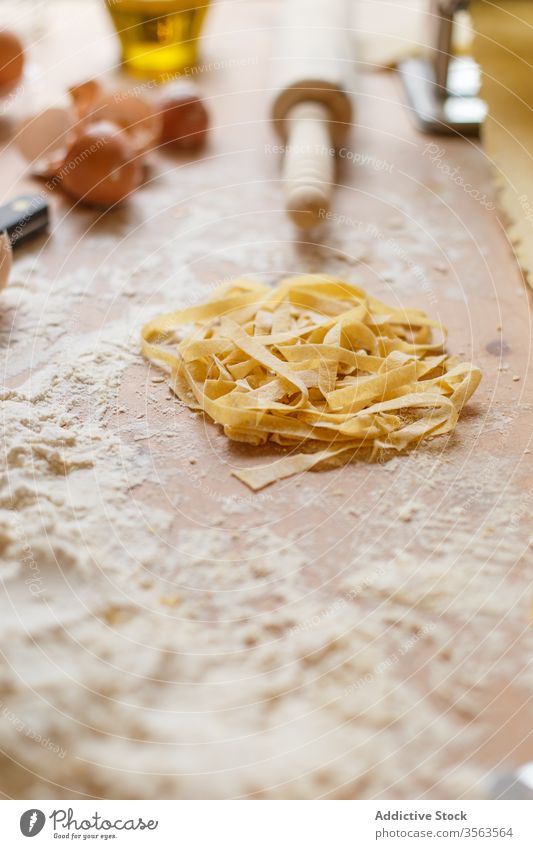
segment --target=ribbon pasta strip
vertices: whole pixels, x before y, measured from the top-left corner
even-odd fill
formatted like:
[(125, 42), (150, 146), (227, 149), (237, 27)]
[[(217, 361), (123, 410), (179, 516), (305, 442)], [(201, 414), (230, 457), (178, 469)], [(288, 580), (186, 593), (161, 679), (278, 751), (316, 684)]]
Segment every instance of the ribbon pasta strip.
[[(222, 427), (227, 438), (260, 446), (270, 440), (293, 451), (270, 464), (232, 472), (254, 491), (278, 480), (313, 467), (351, 460), (357, 452), (366, 451), (372, 459), (381, 450), (403, 450), (425, 438), (448, 433), (455, 428), (460, 411), (480, 383), (480, 369), (443, 353), (446, 330), (420, 310), (392, 308), (368, 295), (358, 287), (329, 276), (308, 275), (284, 279), (274, 288), (241, 278), (217, 289), (206, 303), (155, 318), (142, 329), (142, 351), (148, 359), (165, 364), (171, 371), (170, 385), (177, 396), (192, 409), (202, 411)], [(442, 335), (439, 341), (433, 341), (434, 329)]]

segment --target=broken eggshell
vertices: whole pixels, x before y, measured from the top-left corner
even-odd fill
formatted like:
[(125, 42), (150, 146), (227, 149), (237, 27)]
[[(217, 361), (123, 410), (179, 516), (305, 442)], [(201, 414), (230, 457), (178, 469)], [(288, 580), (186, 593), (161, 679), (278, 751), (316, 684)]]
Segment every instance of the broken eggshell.
[(83, 119), (92, 111), (98, 99), (103, 96), (103, 91), (101, 85), (95, 80), (91, 79), (72, 86), (68, 90), (74, 109), (78, 119)]
[(99, 121), (86, 126), (68, 148), (62, 167), (63, 187), (68, 194), (85, 204), (102, 207), (109, 207), (121, 201), (139, 187), (143, 177), (142, 157), (133, 150), (126, 134), (121, 128), (109, 121)]
[(69, 138), (75, 122), (75, 118), (71, 110), (61, 107), (51, 107), (34, 116), (24, 119), (18, 128), (14, 140), (17, 147), (24, 157), (31, 164), (33, 172), (43, 175), (53, 173), (62, 161)]
[(149, 101), (133, 92), (126, 90), (109, 93), (95, 99), (86, 120), (111, 121), (123, 129), (135, 154), (143, 154), (157, 147), (161, 130), (161, 118), (157, 105), (152, 105)]

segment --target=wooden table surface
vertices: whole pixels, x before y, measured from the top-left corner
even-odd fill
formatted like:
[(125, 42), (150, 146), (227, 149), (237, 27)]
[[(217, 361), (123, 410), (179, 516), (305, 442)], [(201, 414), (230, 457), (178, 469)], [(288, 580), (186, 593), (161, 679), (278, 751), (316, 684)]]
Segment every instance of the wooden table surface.
[[(124, 208), (104, 214), (75, 206), (57, 192), (50, 198), (54, 222), (49, 237), (20, 250), (1, 311), (7, 467), (2, 505), (6, 618), (0, 630), (5, 661), (0, 681), (0, 789), (6, 796), (439, 798), (484, 795), (491, 772), (533, 759), (531, 731), (530, 618), (531, 517), (533, 512), (531, 338), (531, 293), (524, 284), (497, 208), (487, 158), (472, 140), (424, 137), (414, 130), (395, 74), (365, 66), (356, 78), (356, 120), (341, 160), (331, 219), (313, 236), (297, 234), (283, 215), (275, 139), (267, 116), (275, 54), (276, 2), (216, 3), (208, 22), (197, 80), (212, 114), (209, 147), (198, 157), (154, 153), (146, 184)], [(137, 351), (141, 323), (163, 311), (203, 299), (216, 283), (244, 274), (272, 283), (286, 273), (331, 272), (394, 304), (418, 305), (450, 328), (449, 349), (483, 368), (483, 381), (454, 434), (380, 466), (362, 464), (291, 478), (254, 496), (229, 472), (277, 453), (229, 444), (217, 428), (181, 407)], [(99, 2), (45, 3), (31, 37), (31, 71), (17, 109), (54, 101), (66, 86), (92, 74), (115, 80), (116, 41)], [(1, 197), (40, 189), (8, 139), (0, 156)], [(63, 441), (36, 436), (45, 420), (64, 430)], [(38, 569), (41, 591), (30, 597), (24, 575)], [(61, 453), (61, 475), (50, 456), (51, 448)], [(14, 6), (20, 28), (28, 6)]]

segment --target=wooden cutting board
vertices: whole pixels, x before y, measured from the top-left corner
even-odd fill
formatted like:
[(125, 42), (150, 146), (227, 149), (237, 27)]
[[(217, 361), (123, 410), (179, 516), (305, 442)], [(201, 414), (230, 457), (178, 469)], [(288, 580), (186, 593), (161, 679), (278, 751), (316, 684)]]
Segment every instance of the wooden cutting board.
[[(494, 201), (487, 157), (473, 141), (421, 137), (412, 126), (394, 73), (360, 73), (355, 121), (339, 164), (332, 215), (317, 235), (301, 237), (286, 220), (279, 181), (280, 155), (269, 119), (270, 83), (276, 52), (276, 4), (220, 2), (210, 13), (197, 80), (211, 109), (213, 129), (207, 151), (191, 159), (159, 153), (152, 158), (146, 185), (124, 209), (106, 214), (76, 209), (57, 192), (51, 199), (55, 225), (49, 239), (23, 249), (0, 318), (7, 387), (17, 405), (31, 392), (33, 416), (45, 405), (69, 417), (68, 433), (93, 429), (91, 469), (81, 466), (60, 479), (61, 500), (45, 499), (57, 547), (47, 579), (62, 627), (52, 627), (44, 607), (38, 639), (30, 637), (35, 608), (22, 596), (13, 630), (0, 632), (7, 659), (19, 675), (6, 673), (1, 703), (67, 749), (63, 759), (16, 733), (5, 716), (1, 721), (5, 755), (0, 787), (7, 795), (75, 796), (444, 797), (483, 794), (487, 772), (533, 758), (526, 720), (531, 691), (526, 672), (531, 650), (528, 574), (531, 566), (532, 463), (531, 303)], [(214, 284), (244, 273), (273, 283), (282, 274), (307, 272), (334, 273), (395, 304), (419, 306), (450, 327), (449, 350), (480, 365), (485, 375), (455, 434), (382, 466), (356, 465), (285, 481), (255, 496), (229, 474), (231, 465), (249, 465), (276, 452), (230, 445), (217, 429), (179, 406), (157, 373), (138, 356), (138, 329), (153, 314), (206, 297)], [(47, 3), (31, 55), (54, 93), (90, 73), (112, 78), (117, 46), (100, 3)], [(13, 513), (44, 564), (51, 531), (28, 499), (19, 498)], [(39, 188), (8, 143), (0, 155), (1, 196)], [(88, 568), (100, 597), (71, 621), (66, 618), (71, 596), (85, 599), (79, 552), (91, 552)], [(8, 472), (44, 502), (43, 490), (55, 486), (51, 466), (33, 474), (29, 462)], [(71, 553), (70, 568), (58, 553), (61, 540)], [(55, 659), (55, 672), (42, 669), (43, 655)], [(78, 365), (86, 382), (82, 391), (76, 377)], [(90, 498), (92, 518), (82, 511)]]

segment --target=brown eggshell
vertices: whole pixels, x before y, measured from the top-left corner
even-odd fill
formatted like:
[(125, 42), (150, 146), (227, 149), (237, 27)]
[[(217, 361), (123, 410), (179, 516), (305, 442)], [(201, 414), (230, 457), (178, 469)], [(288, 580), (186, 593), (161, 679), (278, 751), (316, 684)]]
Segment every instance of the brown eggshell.
[(5, 232), (0, 232), (0, 291), (6, 286), (8, 282), (12, 264), (12, 250), (9, 238)]
[(24, 49), (22, 43), (16, 35), (7, 29), (0, 31), (0, 93), (3, 95), (9, 91), (18, 83), (22, 76), (24, 65)]
[(123, 200), (140, 185), (143, 174), (141, 159), (133, 151), (124, 132), (111, 122), (101, 121), (87, 126), (69, 147), (61, 170), (64, 189), (73, 197), (88, 205), (107, 207)]
[(197, 94), (186, 89), (175, 89), (162, 98), (160, 105), (162, 120), (161, 144), (169, 144), (176, 149), (185, 150), (195, 150), (205, 145), (207, 138), (209, 126), (209, 115), (203, 101)]
[(161, 130), (161, 118), (157, 107), (142, 97), (130, 91), (124, 90), (104, 95), (98, 98), (92, 106), (92, 119), (110, 121), (123, 128), (130, 144), (135, 153), (145, 153), (157, 147)]
[(92, 111), (96, 103), (102, 96), (102, 87), (96, 80), (91, 79), (72, 86), (68, 89), (76, 114), (78, 118), (83, 118)]
[(75, 119), (72, 113), (67, 109), (59, 107), (51, 107), (34, 116), (25, 119), (19, 126), (14, 137), (14, 141), (19, 150), (28, 162), (32, 165), (34, 170), (48, 170), (52, 163), (62, 158)]

